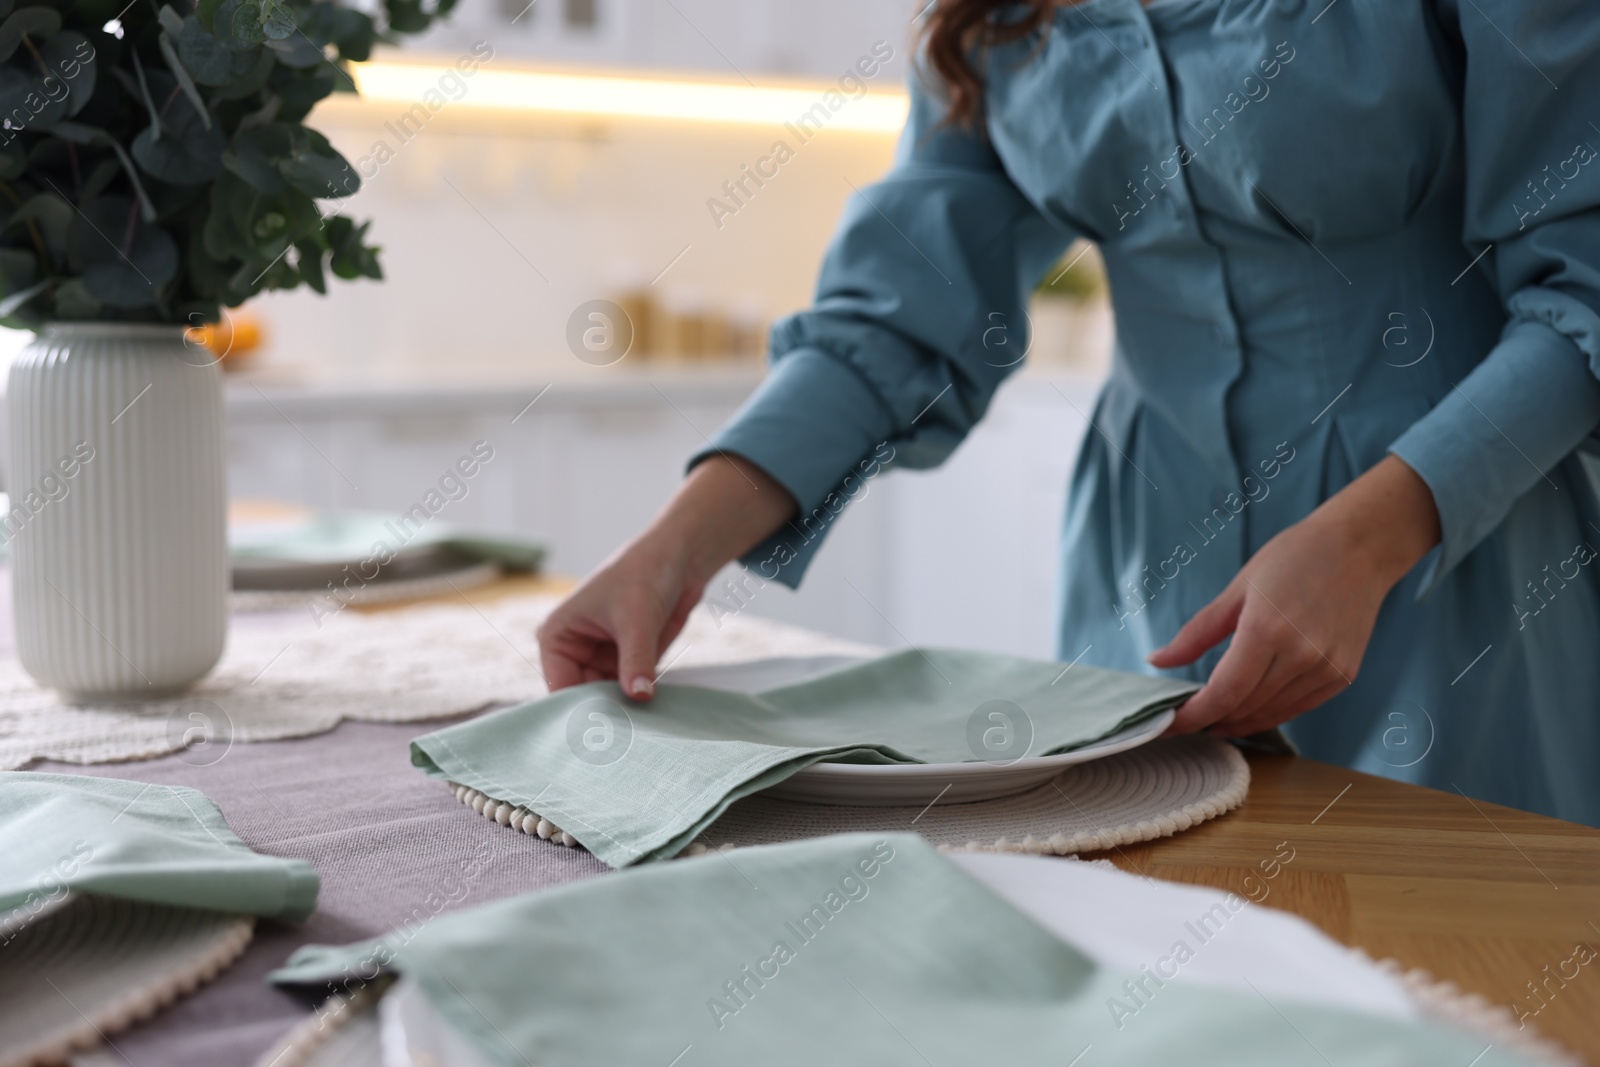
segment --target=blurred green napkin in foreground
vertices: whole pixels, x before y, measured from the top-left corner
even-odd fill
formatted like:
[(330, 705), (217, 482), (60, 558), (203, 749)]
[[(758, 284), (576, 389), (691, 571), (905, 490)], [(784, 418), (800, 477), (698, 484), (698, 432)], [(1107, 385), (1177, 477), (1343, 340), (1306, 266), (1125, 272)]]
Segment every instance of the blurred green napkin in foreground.
[(430, 774), (546, 816), (613, 868), (675, 856), (736, 800), (780, 782), (814, 762), (901, 763), (1006, 762), (1081, 748), (1178, 704), (1199, 687), (1184, 681), (970, 651), (911, 649), (841, 669), (805, 682), (752, 694), (665, 684), (648, 705), (628, 701), (614, 682), (588, 684), (422, 736), (411, 745), (412, 763)]
[(1526, 1062), (1451, 1030), (1264, 996), (1169, 982), (1151, 990), (1136, 1017), (1116, 1017), (1107, 1004), (1128, 998), (1127, 986), (1150, 977), (1104, 968), (1005, 901), (913, 835), (855, 834), (706, 855), (541, 891), (438, 917), (426, 925), (349, 947), (303, 947), (270, 980), (290, 984), (363, 984), (379, 970), (398, 971), (417, 983), (431, 1008), (491, 1062), (505, 1067), (646, 1064), (703, 1067), (813, 1067), (817, 1064), (1083, 1066), (1326, 1067), (1328, 1063), (1383, 1067), (1505, 1067)]
[(228, 827), (216, 805), (203, 793), (185, 788), (89, 776), (0, 771), (0, 920), (23, 918), (59, 900), (73, 889), (124, 899), (299, 921), (311, 914), (319, 888), (319, 878), (307, 862), (260, 855), (251, 851)]

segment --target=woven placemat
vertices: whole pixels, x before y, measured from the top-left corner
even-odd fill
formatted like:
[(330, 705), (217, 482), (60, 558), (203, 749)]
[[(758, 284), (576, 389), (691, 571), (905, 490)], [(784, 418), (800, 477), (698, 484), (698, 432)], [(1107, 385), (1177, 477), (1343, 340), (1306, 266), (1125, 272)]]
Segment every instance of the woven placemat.
[(254, 919), (210, 911), (123, 900), (73, 892), (52, 907), (29, 914), (13, 911), (0, 926), (0, 1006), (0, 1067), (31, 1067), (64, 1063), (72, 1051), (91, 1048), (208, 981), (240, 956), (253, 935)]
[[(1066, 855), (1166, 837), (1231, 810), (1244, 800), (1251, 779), (1247, 762), (1232, 745), (1202, 735), (1160, 741), (1065, 769), (1062, 774), (1031, 790), (993, 800), (943, 805), (932, 791), (927, 804), (907, 807), (863, 807), (811, 804), (756, 795), (734, 803), (683, 855), (696, 855), (709, 849), (775, 843), (849, 832), (917, 832), (934, 844), (945, 848)], [(576, 848), (577, 839), (535, 812), (496, 801), (475, 790), (451, 782), (459, 800), (503, 826)]]
[(1234, 809), (1245, 799), (1251, 777), (1247, 762), (1232, 745), (1207, 737), (1187, 737), (1158, 742), (1065, 769), (1060, 776), (1025, 792), (993, 800), (943, 805), (934, 796), (918, 807), (852, 807), (801, 803), (756, 795), (736, 803), (704, 833), (687, 854), (718, 848), (782, 842), (837, 833), (915, 831), (935, 845), (960, 850), (1064, 855), (1099, 850), (1169, 836)]

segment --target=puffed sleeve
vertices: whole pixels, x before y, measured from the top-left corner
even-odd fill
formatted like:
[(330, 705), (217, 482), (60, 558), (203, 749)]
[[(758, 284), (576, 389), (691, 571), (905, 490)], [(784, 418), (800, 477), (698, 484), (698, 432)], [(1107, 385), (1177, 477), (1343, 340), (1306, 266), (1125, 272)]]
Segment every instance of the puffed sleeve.
[(776, 324), (770, 337), (770, 373), (756, 392), (689, 465), (720, 451), (746, 458), (780, 482), (800, 503), (796, 519), (741, 560), (761, 577), (794, 586), (843, 506), (889, 464), (925, 469), (943, 461), (983, 415), (996, 388), (1018, 363), (1026, 335), (1025, 306), (1031, 289), (1075, 235), (1042, 216), (1007, 177), (993, 149), (982, 135), (940, 125), (942, 106), (913, 74), (911, 113), (887, 177), (851, 197), (823, 262), (813, 307)]
[(1510, 317), (1497, 345), (1476, 369), (1390, 447), (1429, 485), (1441, 518), (1444, 541), (1422, 586), (1425, 591), (1460, 561), (1503, 519), (1517, 498), (1540, 483), (1546, 472), (1584, 443), (1600, 422), (1600, 157), (1600, 127), (1600, 11), (1591, 0), (1439, 0), (1440, 20), (1447, 34), (1457, 35), (1465, 57), (1463, 115), (1467, 176), (1464, 238), (1470, 255), (1488, 249), (1476, 269), (1488, 268)]

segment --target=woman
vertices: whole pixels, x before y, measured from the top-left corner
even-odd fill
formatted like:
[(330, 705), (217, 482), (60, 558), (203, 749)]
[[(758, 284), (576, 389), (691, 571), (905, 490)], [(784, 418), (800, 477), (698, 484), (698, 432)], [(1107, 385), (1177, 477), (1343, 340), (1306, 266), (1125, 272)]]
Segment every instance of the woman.
[(603, 565), (541, 628), (542, 656), (553, 687), (609, 677), (648, 700), (656, 660), (717, 568), (734, 558), (794, 586), (849, 486), (873, 463), (934, 466), (972, 429), (1010, 366), (985, 344), (985, 329), (1024, 321), (1024, 297), (1075, 236), (1099, 243), (1113, 290), (1119, 348), (1074, 472), (1063, 542), (1059, 656), (1116, 668), (1176, 670), (1207, 682), (1179, 713), (1174, 729), (1239, 736), (1281, 724), (1308, 756), (1600, 826), (1600, 657), (1596, 657), (1600, 496), (1586, 445), (1600, 420), (1600, 16), (1588, 0), (1092, 0), (1074, 5), (950, 0), (928, 15), (924, 68), (893, 171), (851, 202), (823, 266), (815, 306), (775, 327), (770, 377), (710, 446), (652, 526)]

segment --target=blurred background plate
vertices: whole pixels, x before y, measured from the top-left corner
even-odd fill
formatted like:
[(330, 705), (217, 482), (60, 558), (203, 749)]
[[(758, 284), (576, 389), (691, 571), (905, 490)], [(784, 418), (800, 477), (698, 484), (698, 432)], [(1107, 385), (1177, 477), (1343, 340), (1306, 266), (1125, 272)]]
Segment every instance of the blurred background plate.
[(268, 502), (241, 502), (230, 509), (229, 538), (234, 591), (239, 592), (323, 592), (331, 586), (345, 603), (369, 603), (449, 591), (449, 582), (461, 588), (493, 580), (504, 570), (536, 570), (543, 553), (539, 546), (510, 539), (480, 539), (446, 524), (368, 511), (319, 511)]

